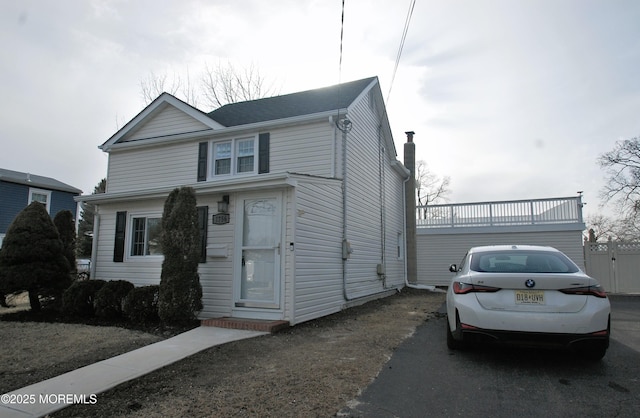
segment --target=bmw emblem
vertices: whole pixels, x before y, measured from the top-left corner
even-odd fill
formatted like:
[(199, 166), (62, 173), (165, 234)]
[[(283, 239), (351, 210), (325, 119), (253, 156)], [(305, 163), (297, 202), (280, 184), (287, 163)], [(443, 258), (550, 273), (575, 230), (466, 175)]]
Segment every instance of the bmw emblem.
[(526, 279), (525, 285), (527, 288), (531, 288), (535, 287), (535, 281), (532, 279), (528, 279), (527, 281)]

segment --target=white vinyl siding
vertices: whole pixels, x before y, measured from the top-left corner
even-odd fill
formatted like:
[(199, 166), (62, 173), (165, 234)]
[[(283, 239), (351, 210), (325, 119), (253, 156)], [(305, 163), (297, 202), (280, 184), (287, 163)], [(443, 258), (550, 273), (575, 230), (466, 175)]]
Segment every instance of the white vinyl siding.
[[(385, 208), (382, 197), (392, 185), (384, 183), (386, 178), (391, 182), (393, 170), (389, 166), (385, 156), (383, 164), (380, 164), (380, 146), (383, 141), (379, 141), (378, 120), (369, 107), (368, 100), (364, 100), (349, 110), (349, 115), (353, 122), (352, 130), (347, 134), (347, 238), (350, 242), (353, 252), (347, 263), (347, 272), (348, 294), (351, 298), (369, 295), (383, 290), (383, 281), (377, 273), (377, 265), (383, 263), (383, 250), (385, 254), (385, 263), (391, 260), (389, 256), (395, 252), (397, 228), (387, 232), (383, 221), (384, 213), (392, 211), (398, 219), (402, 219), (401, 211), (397, 213), (397, 208)], [(403, 283), (391, 273), (392, 282), (387, 281), (386, 286)], [(395, 181), (395, 188), (401, 190), (402, 181)], [(390, 213), (388, 217), (395, 217)]]
[(270, 172), (288, 172), (312, 175), (324, 177), (333, 177), (332, 167), (333, 153), (333, 127), (328, 120), (307, 125), (299, 125), (284, 129), (270, 130)]
[(138, 148), (124, 151), (111, 151), (109, 159), (107, 191), (111, 193), (169, 187), (195, 183), (197, 179), (198, 142), (189, 142), (162, 146)]
[(452, 276), (448, 269), (450, 264), (458, 264), (469, 248), (484, 245), (508, 245), (521, 244), (551, 246), (563, 252), (577, 264), (580, 268), (584, 269), (584, 257), (582, 243), (582, 231), (546, 231), (541, 228), (539, 232), (509, 232), (509, 227), (502, 227), (491, 233), (486, 232), (470, 233), (442, 233), (434, 234), (428, 233), (428, 229), (417, 229), (417, 260), (418, 284), (437, 286), (447, 286)]
[(178, 109), (170, 105), (165, 105), (154, 117), (126, 137), (123, 142), (128, 142), (171, 135), (209, 130), (210, 128)]
[(296, 222), (295, 259), (295, 323), (300, 322), (326, 315), (340, 310), (344, 302), (342, 287), (342, 242), (341, 181), (317, 183), (301, 183), (296, 189), (296, 206), (297, 218)]
[[(229, 224), (216, 225), (212, 224), (212, 214), (217, 213), (217, 202), (223, 199), (221, 195), (198, 196), (198, 206), (209, 206), (209, 213), (207, 224), (208, 239), (207, 237), (208, 255), (205, 263), (199, 264), (200, 281), (203, 292), (203, 309), (199, 315), (200, 318), (209, 318), (231, 316), (234, 266), (233, 262), (234, 246), (235, 216), (231, 216)], [(235, 213), (235, 199), (231, 198), (229, 204), (229, 213)], [(214, 247), (218, 253), (213, 258)]]

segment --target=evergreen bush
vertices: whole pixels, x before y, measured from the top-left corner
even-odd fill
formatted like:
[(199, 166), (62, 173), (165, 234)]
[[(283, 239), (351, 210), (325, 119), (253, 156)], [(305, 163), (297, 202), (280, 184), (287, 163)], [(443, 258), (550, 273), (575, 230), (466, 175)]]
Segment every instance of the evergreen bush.
[(62, 210), (55, 215), (53, 222), (59, 234), (63, 247), (63, 253), (69, 263), (72, 275), (77, 271), (76, 258), (76, 242), (75, 223), (72, 212), (68, 210)]
[(95, 299), (95, 315), (103, 319), (114, 320), (121, 319), (123, 316), (123, 303), (125, 298), (130, 291), (134, 289), (134, 285), (128, 281), (122, 280), (107, 281), (97, 293)]
[(195, 320), (198, 312), (202, 309), (202, 290), (198, 273), (198, 265), (200, 257), (200, 234), (198, 226), (198, 218), (196, 197), (194, 189), (187, 187), (182, 187), (171, 192), (165, 202), (162, 220), (162, 232), (161, 241), (164, 258), (162, 265), (161, 279), (159, 292), (158, 311), (161, 321), (169, 323), (185, 323)]
[(155, 322), (159, 321), (158, 310), (159, 285), (149, 285), (151, 286), (136, 287), (130, 291), (124, 300), (123, 310), (125, 315), (132, 323), (143, 324), (151, 322)]
[(103, 280), (88, 280), (86, 281), (76, 281), (63, 293), (62, 302), (62, 312), (66, 315), (70, 316), (87, 317), (95, 316), (95, 300), (97, 292), (107, 283)]
[(63, 245), (58, 232), (44, 205), (38, 202), (33, 202), (16, 216), (6, 232), (0, 252), (0, 293), (8, 294), (16, 292), (28, 291), (32, 311), (37, 311), (41, 310), (40, 297), (44, 297), (54, 301), (60, 299), (64, 290), (71, 285), (70, 266), (68, 261), (64, 254)]

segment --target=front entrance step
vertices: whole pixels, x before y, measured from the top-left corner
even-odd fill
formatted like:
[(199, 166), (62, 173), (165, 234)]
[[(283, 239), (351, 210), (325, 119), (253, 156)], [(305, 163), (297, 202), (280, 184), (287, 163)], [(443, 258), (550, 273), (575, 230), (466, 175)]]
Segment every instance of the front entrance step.
[(201, 325), (206, 326), (211, 326), (225, 328), (257, 331), (275, 333), (290, 326), (289, 321), (279, 320), (260, 320), (224, 317), (223, 317), (221, 318), (215, 318), (205, 319), (201, 321)]

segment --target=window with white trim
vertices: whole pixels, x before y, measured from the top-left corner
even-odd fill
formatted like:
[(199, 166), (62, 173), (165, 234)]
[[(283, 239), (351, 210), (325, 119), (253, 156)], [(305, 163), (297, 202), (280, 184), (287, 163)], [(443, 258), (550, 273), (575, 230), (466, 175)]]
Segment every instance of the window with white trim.
[(256, 145), (257, 139), (256, 135), (251, 137), (237, 138), (230, 140), (215, 142), (212, 145), (212, 163), (211, 172), (213, 177), (238, 174), (255, 173), (257, 169), (256, 164), (257, 160), (255, 151), (257, 147)]
[(35, 201), (44, 204), (48, 213), (50, 213), (51, 190), (46, 190), (33, 188), (29, 188), (29, 198), (28, 203), (30, 204)]
[(227, 175), (231, 173), (231, 157), (232, 151), (231, 141), (224, 142), (214, 143), (214, 175)]
[(130, 254), (132, 257), (145, 256), (158, 256), (162, 255), (162, 251), (160, 239), (161, 231), (161, 216), (144, 216), (132, 215), (130, 225), (131, 225), (130, 236)]

